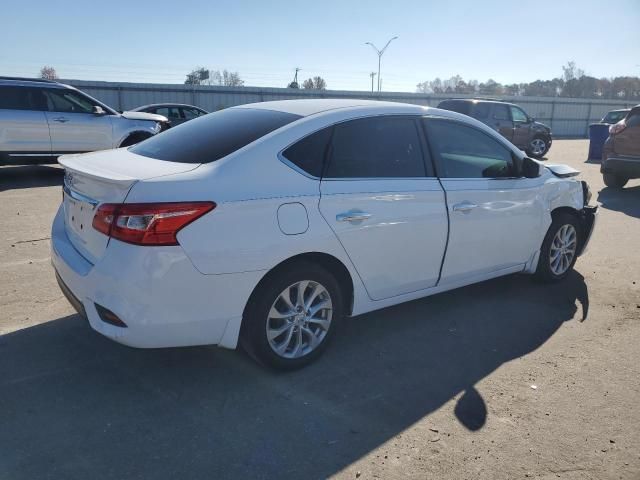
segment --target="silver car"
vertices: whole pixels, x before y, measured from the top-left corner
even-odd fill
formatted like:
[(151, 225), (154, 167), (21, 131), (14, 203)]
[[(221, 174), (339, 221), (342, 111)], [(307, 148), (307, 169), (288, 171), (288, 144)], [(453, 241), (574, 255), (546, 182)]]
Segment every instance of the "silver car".
[(129, 146), (155, 135), (168, 126), (168, 120), (164, 116), (140, 112), (126, 112), (120, 113), (73, 87), (52, 81), (6, 77), (0, 77), (0, 164), (15, 163), (52, 162), (60, 155), (67, 153), (78, 153)]

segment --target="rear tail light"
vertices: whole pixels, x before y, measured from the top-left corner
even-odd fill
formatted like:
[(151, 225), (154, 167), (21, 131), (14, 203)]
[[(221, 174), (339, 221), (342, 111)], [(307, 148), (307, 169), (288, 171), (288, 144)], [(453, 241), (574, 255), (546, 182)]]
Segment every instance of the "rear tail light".
[(625, 118), (617, 123), (614, 124), (609, 127), (609, 134), (611, 135), (615, 135), (620, 133), (625, 129), (627, 125), (626, 126)]
[(110, 204), (104, 204), (99, 207), (93, 219), (93, 227), (100, 232), (124, 242), (140, 245), (161, 246), (178, 245), (177, 234), (181, 229), (216, 207), (214, 202), (177, 202), (173, 203)]

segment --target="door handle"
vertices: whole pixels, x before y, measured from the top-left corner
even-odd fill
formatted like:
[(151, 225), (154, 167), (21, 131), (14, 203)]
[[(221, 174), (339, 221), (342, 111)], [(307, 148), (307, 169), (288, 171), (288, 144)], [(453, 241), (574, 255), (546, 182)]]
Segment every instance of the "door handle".
[(473, 209), (478, 207), (478, 205), (468, 202), (463, 202), (452, 206), (453, 211), (456, 212), (468, 213)]
[(53, 119), (53, 121), (61, 123), (65, 123), (69, 121), (69, 119), (65, 117), (57, 117)]
[(350, 211), (342, 213), (336, 215), (336, 221), (341, 222), (360, 222), (368, 219), (373, 216), (369, 213), (357, 211)]

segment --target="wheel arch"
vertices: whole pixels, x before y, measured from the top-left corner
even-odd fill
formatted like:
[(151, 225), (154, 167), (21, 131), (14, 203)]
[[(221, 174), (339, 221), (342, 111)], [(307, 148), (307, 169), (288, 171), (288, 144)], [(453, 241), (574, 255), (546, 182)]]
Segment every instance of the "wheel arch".
[[(147, 131), (141, 130), (136, 130), (126, 134), (123, 139), (119, 142), (118, 147), (119, 148), (132, 145), (153, 136), (153, 134)], [(128, 143), (129, 140), (137, 140), (131, 143)]]
[(243, 318), (245, 312), (264, 283), (268, 282), (271, 277), (275, 275), (280, 271), (298, 263), (303, 262), (313, 263), (321, 266), (334, 275), (340, 285), (344, 296), (346, 310), (345, 314), (350, 315), (353, 309), (354, 297), (354, 286), (353, 279), (348, 269), (341, 260), (330, 254), (319, 252), (307, 252), (292, 256), (276, 265), (267, 272), (260, 280), (254, 288), (248, 300), (243, 313)]

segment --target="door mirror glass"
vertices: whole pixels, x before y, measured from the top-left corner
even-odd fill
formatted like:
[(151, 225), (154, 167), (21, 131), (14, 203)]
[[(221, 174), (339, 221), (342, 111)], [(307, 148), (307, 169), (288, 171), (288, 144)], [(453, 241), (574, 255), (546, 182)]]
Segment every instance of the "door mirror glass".
[(528, 157), (524, 157), (522, 161), (522, 176), (526, 178), (535, 178), (540, 177), (542, 173), (543, 165), (539, 162), (535, 160)]
[(95, 115), (102, 115), (106, 114), (106, 113), (102, 107), (97, 105), (95, 105), (92, 110)]

